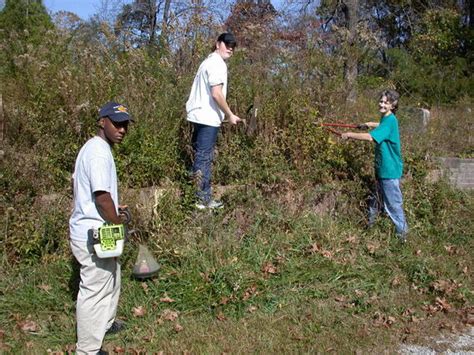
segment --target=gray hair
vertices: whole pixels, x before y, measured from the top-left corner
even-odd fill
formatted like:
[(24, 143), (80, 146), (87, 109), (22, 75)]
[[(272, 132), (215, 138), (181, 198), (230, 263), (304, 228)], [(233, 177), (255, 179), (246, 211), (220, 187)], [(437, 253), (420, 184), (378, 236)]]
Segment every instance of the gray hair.
[(397, 91), (393, 90), (385, 90), (381, 92), (380, 97), (381, 99), (384, 95), (386, 97), (388, 102), (392, 104), (392, 110), (390, 110), (394, 113), (397, 111), (398, 107), (398, 101), (400, 97), (400, 95)]

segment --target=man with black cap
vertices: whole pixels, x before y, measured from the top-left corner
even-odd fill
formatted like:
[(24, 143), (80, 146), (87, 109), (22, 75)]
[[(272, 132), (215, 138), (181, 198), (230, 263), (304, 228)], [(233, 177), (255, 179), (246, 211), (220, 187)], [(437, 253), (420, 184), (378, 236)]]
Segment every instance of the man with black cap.
[(231, 57), (236, 46), (236, 41), (232, 33), (223, 33), (217, 38), (214, 51), (202, 62), (194, 79), (189, 98), (186, 104), (187, 120), (193, 124), (193, 130), (192, 143), (195, 154), (193, 168), (193, 174), (198, 186), (196, 208), (201, 209), (223, 207), (222, 203), (212, 199), (211, 178), (212, 163), (214, 156), (214, 150), (220, 125), (226, 116), (231, 124), (236, 124), (242, 120), (232, 112), (226, 100), (227, 88), (227, 66), (225, 61)]
[(104, 352), (100, 349), (106, 332), (116, 331), (123, 326), (122, 322), (115, 320), (121, 284), (120, 265), (117, 258), (100, 258), (94, 253), (92, 237), (94, 232), (105, 223), (122, 224), (126, 217), (119, 211), (116, 167), (112, 153), (112, 145), (121, 143), (127, 131), (129, 122), (133, 121), (124, 105), (113, 102), (109, 102), (100, 109), (99, 114), (97, 135), (86, 142), (78, 154), (73, 175), (74, 207), (69, 223), (70, 231), (70, 246), (73, 254), (80, 265), (80, 281), (76, 307), (77, 327), (77, 339), (76, 350), (77, 354), (99, 354)]

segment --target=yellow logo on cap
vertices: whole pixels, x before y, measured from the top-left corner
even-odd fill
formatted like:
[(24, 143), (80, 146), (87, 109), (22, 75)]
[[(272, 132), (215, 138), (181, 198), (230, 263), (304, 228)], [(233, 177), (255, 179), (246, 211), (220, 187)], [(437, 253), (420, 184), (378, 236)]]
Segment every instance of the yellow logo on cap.
[(127, 110), (128, 109), (124, 106), (122, 105), (118, 105), (120, 106), (115, 107), (116, 113), (117, 111), (119, 112), (128, 113)]

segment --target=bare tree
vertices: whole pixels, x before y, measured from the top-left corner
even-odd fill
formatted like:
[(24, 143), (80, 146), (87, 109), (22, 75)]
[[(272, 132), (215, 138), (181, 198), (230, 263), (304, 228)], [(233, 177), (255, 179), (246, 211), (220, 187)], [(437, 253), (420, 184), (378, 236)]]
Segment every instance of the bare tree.
[(168, 43), (168, 25), (170, 13), (171, 0), (165, 0), (161, 29), (161, 33), (162, 43)]
[(356, 81), (358, 73), (358, 58), (356, 46), (357, 46), (357, 34), (358, 12), (359, 0), (345, 0), (342, 7), (342, 11), (344, 12), (346, 20), (345, 25), (348, 31), (348, 40), (346, 46), (346, 53), (344, 71), (344, 76), (348, 90), (346, 100), (350, 102), (355, 102), (357, 98)]

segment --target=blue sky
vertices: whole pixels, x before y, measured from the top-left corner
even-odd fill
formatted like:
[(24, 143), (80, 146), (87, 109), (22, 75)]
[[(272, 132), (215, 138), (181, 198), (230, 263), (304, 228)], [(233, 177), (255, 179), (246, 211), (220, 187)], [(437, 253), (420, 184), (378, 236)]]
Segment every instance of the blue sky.
[[(97, 13), (100, 9), (102, 1), (100, 0), (43, 0), (43, 4), (51, 14), (60, 11), (68, 11), (74, 13), (83, 19), (86, 20), (93, 15)], [(272, 3), (277, 7), (284, 1), (282, 0), (272, 0)], [(5, 4), (5, 0), (0, 0), (0, 10), (2, 10)], [(125, 2), (129, 2), (133, 0), (125, 0)]]
[[(100, 10), (101, 0), (43, 0), (43, 3), (47, 9), (51, 14), (62, 10), (72, 12), (74, 13), (83, 19), (86, 20), (91, 16), (95, 14)], [(281, 0), (272, 0), (272, 3), (277, 7), (279, 3), (284, 2)], [(6, 0), (0, 0), (0, 4), (5, 1)], [(132, 0), (127, 0), (124, 2), (129, 2)]]
[[(88, 19), (92, 15), (96, 13), (98, 9), (101, 2), (100, 0), (43, 0), (43, 3), (49, 12), (53, 13), (59, 11), (63, 10), (68, 11), (75, 13), (80, 17), (84, 19)], [(7, 0), (0, 0), (0, 12), (4, 7)]]
[(86, 20), (91, 16), (97, 13), (99, 10), (101, 2), (100, 0), (43, 0), (45, 7), (52, 13), (63, 10), (75, 13), (77, 15), (83, 19)]

